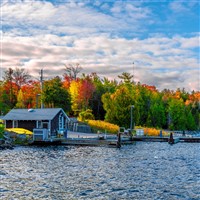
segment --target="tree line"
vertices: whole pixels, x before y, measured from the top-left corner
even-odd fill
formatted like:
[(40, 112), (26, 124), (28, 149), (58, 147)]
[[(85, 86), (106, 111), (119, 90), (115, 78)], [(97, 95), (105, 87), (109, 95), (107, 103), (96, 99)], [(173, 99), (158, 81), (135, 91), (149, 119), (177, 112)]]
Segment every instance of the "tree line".
[(62, 108), (71, 116), (77, 117), (82, 116), (87, 112), (89, 118), (99, 120), (103, 120), (124, 127), (129, 128), (131, 123), (138, 126), (143, 126), (154, 127), (163, 129), (178, 130), (196, 130), (200, 128), (200, 121), (199, 123), (200, 114), (199, 109), (200, 95), (199, 91), (186, 92), (184, 88), (173, 90), (165, 89), (159, 92), (155, 86), (146, 85), (139, 82), (135, 83), (131, 74), (124, 72), (118, 77), (121, 81), (111, 80), (105, 77), (101, 79), (96, 73), (86, 74), (83, 73), (78, 77), (82, 69), (78, 63), (74, 65), (67, 65), (64, 70), (62, 76), (57, 76), (47, 80), (35, 80), (25, 69), (21, 68), (9, 69), (5, 71), (2, 82), (0, 80), (0, 109), (1, 115), (6, 114), (11, 108), (41, 108), (41, 103), (47, 108), (51, 108), (58, 107)]

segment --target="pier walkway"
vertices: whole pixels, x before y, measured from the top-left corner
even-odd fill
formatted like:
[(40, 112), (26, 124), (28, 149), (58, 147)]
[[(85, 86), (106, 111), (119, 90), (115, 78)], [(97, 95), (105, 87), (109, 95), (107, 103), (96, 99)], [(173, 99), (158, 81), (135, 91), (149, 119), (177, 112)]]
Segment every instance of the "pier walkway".
[(98, 146), (115, 147), (120, 148), (122, 144), (123, 145), (133, 144), (136, 142), (167, 142), (170, 144), (175, 144), (181, 142), (200, 143), (200, 137), (180, 137), (174, 136), (171, 133), (169, 137), (156, 136), (158, 137), (148, 136), (133, 136), (131, 137), (127, 135), (121, 134), (114, 135), (108, 134), (85, 133), (84, 133), (68, 131), (67, 135), (67, 139), (62, 137), (63, 138), (51, 138), (40, 143), (54, 143), (62, 145), (84, 146)]

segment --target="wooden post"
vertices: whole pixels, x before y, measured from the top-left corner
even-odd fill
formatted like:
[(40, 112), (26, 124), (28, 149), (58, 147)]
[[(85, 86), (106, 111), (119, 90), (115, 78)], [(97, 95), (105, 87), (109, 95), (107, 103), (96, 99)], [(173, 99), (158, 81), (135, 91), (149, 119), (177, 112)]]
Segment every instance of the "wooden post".
[(130, 141), (134, 140), (133, 139), (133, 137), (132, 130), (129, 130)]
[(117, 142), (117, 147), (120, 148), (121, 146), (121, 133), (119, 131), (118, 133), (117, 137), (118, 135)]
[(160, 130), (160, 137), (162, 137), (162, 130)]
[(182, 134), (185, 138), (185, 131), (184, 129)]
[(170, 137), (168, 141), (169, 144), (174, 144), (173, 134), (174, 133), (170, 132)]

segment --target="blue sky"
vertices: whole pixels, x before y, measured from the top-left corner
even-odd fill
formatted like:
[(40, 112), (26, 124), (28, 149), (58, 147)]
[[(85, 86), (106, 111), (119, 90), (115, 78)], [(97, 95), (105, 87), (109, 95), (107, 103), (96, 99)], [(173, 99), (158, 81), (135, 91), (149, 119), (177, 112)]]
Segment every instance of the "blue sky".
[(107, 77), (110, 79), (115, 79), (123, 72), (134, 73), (135, 81), (155, 86), (160, 90), (165, 88), (170, 89), (184, 88), (189, 91), (194, 90), (199, 90), (199, 79), (200, 75), (199, 62), (199, 43), (200, 5), (197, 0), (189, 1), (183, 1), (179, 0), (173, 1), (133, 1), (119, 0), (115, 1), (107, 0), (61, 1), (35, 1), (3, 0), (0, 5), (1, 19), (1, 69), (0, 78), (2, 78), (4, 70), (10, 67), (22, 67), (28, 70), (31, 75), (38, 77), (40, 69), (43, 68), (46, 77), (51, 78), (57, 75), (61, 76), (64, 72), (65, 65), (79, 63), (83, 68), (82, 73), (90, 73), (95, 72), (101, 77)]

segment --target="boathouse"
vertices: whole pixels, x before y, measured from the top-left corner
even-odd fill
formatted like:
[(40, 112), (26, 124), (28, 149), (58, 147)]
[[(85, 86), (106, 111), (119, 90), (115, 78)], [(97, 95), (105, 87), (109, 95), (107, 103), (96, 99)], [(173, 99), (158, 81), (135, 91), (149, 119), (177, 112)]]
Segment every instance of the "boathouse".
[(32, 131), (36, 129), (45, 130), (47, 131), (49, 136), (54, 136), (61, 130), (65, 130), (68, 122), (70, 120), (69, 118), (63, 110), (62, 108), (46, 108), (42, 109), (13, 109), (3, 117), (3, 119), (5, 123), (5, 128), (23, 128)]

